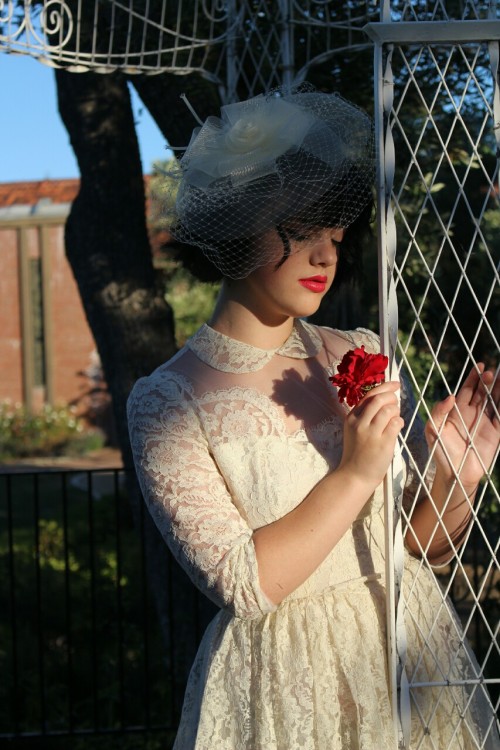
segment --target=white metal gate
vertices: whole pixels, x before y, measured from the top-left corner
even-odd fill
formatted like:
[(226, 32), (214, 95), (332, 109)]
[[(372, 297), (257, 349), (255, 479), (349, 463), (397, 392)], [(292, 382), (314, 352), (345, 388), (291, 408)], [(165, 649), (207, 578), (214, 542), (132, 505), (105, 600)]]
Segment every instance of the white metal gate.
[[(416, 396), (415, 414), (419, 411), (428, 419), (436, 391), (442, 397), (457, 390), (457, 381), (480, 360), (498, 361), (500, 221), (498, 177), (500, 134), (499, 59), (500, 22), (496, 2), (456, 4), (454, 14), (447, 3), (384, 3), (381, 22), (366, 29), (375, 43), (377, 129), (379, 146), (379, 243), (381, 251), (381, 335), (395, 369), (406, 368)], [(415, 619), (410, 591), (404, 597), (400, 590), (403, 567), (403, 534), (411, 523), (412, 507), (402, 509), (398, 486), (394, 493), (396, 512), (391, 532), (392, 512), (388, 512), (388, 547), (393, 549), (394, 601), (390, 602), (388, 627), (397, 705), (400, 745), (407, 748), (410, 736), (410, 714), (426, 727), (419, 747), (445, 749), (432, 738), (433, 711), (423, 711), (426, 691), (432, 691), (434, 712), (445, 693), (470, 685), (473, 692), (489, 684), (493, 697), (498, 694), (499, 606), (487, 598), (494, 597), (500, 576), (498, 553), (498, 484), (491, 473), (477, 495), (463, 546), (455, 548), (444, 571), (432, 570), (432, 575), (443, 585), (442, 608), (451, 607), (446, 596), (453, 586), (460, 586), (468, 606), (452, 663), (439, 664), (439, 654), (431, 654), (436, 661), (435, 680), (423, 682), (419, 676), (419, 665), (432, 650), (432, 636), (424, 642), (419, 663), (409, 672), (406, 663), (406, 624)], [(464, 643), (475, 624), (484, 631), (486, 643), (478, 664)], [(471, 564), (468, 541), (474, 535), (481, 539), (484, 553), (481, 565)], [(467, 714), (450, 715), (451, 734), (447, 749), (452, 750), (460, 723), (470, 720)], [(433, 456), (417, 472), (421, 495)], [(398, 321), (398, 307), (405, 309), (404, 331)], [(421, 574), (430, 567), (422, 550)], [(418, 373), (411, 354), (419, 351)], [(474, 434), (470, 435), (470, 451), (474, 451)], [(487, 735), (477, 747), (488, 747)], [(404, 444), (412, 424), (406, 424)], [(406, 211), (411, 195), (413, 212)], [(460, 471), (456, 472), (456, 484), (461, 485)], [(430, 634), (438, 616), (428, 625)]]
[[(500, 310), (500, 195), (499, 182), (500, 124), (499, 61), (500, 20), (497, 0), (448, 0), (334, 3), (330, 0), (212, 0), (97, 2), (46, 0), (40, 5), (25, 0), (21, 16), (16, 2), (0, 2), (0, 49), (32, 54), (50, 65), (106, 72), (117, 69), (138, 73), (199, 71), (219, 85), (225, 101), (235, 100), (240, 85), (250, 96), (277, 85), (301, 82), (313, 63), (333, 57), (340, 48), (366, 46), (370, 36), (375, 50), (375, 91), (379, 160), (380, 323), (383, 348), (390, 356), (393, 372), (405, 369), (417, 403), (403, 434), (403, 447), (411, 456), (410, 433), (418, 414), (428, 419), (433, 401), (455, 392), (465, 373), (480, 361), (498, 362)], [(443, 588), (441, 607), (449, 608), (447, 593), (461, 589), (463, 602), (463, 631), (453, 664), (441, 664), (430, 639), (422, 645), (422, 657), (436, 660), (436, 679), (422, 683), (417, 666), (410, 672), (406, 661), (406, 624), (413, 621), (411, 590), (402, 595), (403, 536), (411, 522), (412, 507), (402, 507), (400, 484), (401, 463), (395, 462), (386, 492), (389, 662), (391, 666), (394, 713), (400, 748), (409, 747), (410, 717), (426, 727), (419, 748), (453, 750), (458, 725), (469, 720), (467, 714), (450, 716), (451, 736), (447, 749), (434, 743), (432, 727), (433, 713), (446, 693), (469, 685), (480, 692), (488, 685), (498, 710), (500, 658), (499, 629), (500, 582), (499, 551), (499, 486), (491, 471), (477, 495), (463, 545), (456, 549), (447, 565), (430, 573)], [(423, 464), (413, 455), (417, 497), (423, 493), (433, 458)], [(478, 664), (463, 643), (473, 628), (483, 635)], [(423, 711), (420, 697), (431, 691), (434, 709)], [(480, 540), (481, 559), (471, 560), (472, 538)], [(92, 35), (84, 37), (84, 16), (92, 18)], [(419, 575), (430, 569), (423, 549)], [(466, 677), (458, 678), (455, 666), (460, 662)], [(470, 451), (474, 451), (474, 435), (470, 435)], [(487, 738), (477, 747), (488, 747)]]

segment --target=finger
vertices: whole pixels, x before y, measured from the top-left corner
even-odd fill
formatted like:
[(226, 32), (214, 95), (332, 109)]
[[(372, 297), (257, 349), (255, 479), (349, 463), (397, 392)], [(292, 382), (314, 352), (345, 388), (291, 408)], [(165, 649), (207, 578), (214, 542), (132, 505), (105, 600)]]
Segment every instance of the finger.
[(485, 400), (488, 396), (489, 391), (492, 381), (491, 374), (487, 371), (483, 370), (479, 378), (475, 389), (472, 395), (471, 403), (475, 405), (481, 405)]
[(398, 415), (389, 420), (389, 421), (383, 432), (385, 436), (395, 439), (404, 427), (405, 424), (403, 419)]
[(372, 421), (380, 409), (384, 408), (387, 405), (393, 405), (399, 410), (399, 403), (394, 391), (398, 388), (388, 388), (384, 389), (377, 387), (368, 393), (357, 406), (354, 410), (356, 416), (368, 423)]
[(372, 401), (372, 400), (381, 396), (384, 394), (395, 394), (400, 388), (400, 381), (389, 381), (380, 384), (372, 388), (362, 398), (355, 408), (361, 411), (365, 409)]
[(359, 431), (371, 436), (376, 437), (381, 437), (392, 419), (401, 419), (399, 404), (395, 403), (387, 403), (378, 407), (376, 411), (368, 410), (366, 412), (358, 422), (357, 426)]
[(485, 370), (481, 375), (474, 393), (471, 399), (470, 404), (478, 409), (489, 419), (494, 423), (498, 422), (500, 405), (500, 380), (495, 374), (494, 370)]
[(495, 373), (491, 370), (485, 370), (481, 375), (475, 391), (470, 402), (476, 406), (482, 406), (485, 402), (492, 407), (494, 403), (497, 405), (500, 397), (500, 383), (495, 383)]
[(395, 403), (382, 405), (374, 416), (370, 424), (370, 429), (372, 429), (380, 434), (384, 434), (389, 427), (390, 429), (390, 425), (395, 423), (398, 425), (397, 432), (399, 432), (401, 428), (399, 425), (401, 421), (403, 427), (404, 426), (404, 422), (401, 417), (399, 408), (399, 404)]
[(487, 371), (490, 375), (491, 379), (491, 383), (489, 386), (489, 390), (492, 401), (498, 406), (500, 403), (500, 372), (492, 369)]
[(478, 385), (481, 385), (481, 377), (485, 367), (484, 363), (478, 362), (476, 367), (473, 367), (470, 371), (464, 382), (460, 388), (456, 396), (457, 404), (472, 404), (476, 398), (476, 403), (481, 400), (478, 396), (477, 391)]
[(430, 419), (426, 426), (426, 432), (428, 436), (435, 440), (445, 420), (455, 405), (456, 401), (455, 396), (451, 395), (441, 401), (436, 403), (432, 409), (430, 415)]
[[(376, 386), (377, 392), (382, 392), (386, 390), (396, 391), (400, 389), (401, 385), (400, 380), (394, 380), (390, 381), (386, 381)], [(374, 390), (373, 388), (371, 392), (370, 390), (367, 395), (373, 394)]]
[(485, 410), (486, 415), (490, 418), (494, 425), (498, 427), (500, 423), (500, 378), (499, 373), (492, 370), (488, 370), (483, 377), (489, 376), (488, 381), (486, 384), (489, 393)]

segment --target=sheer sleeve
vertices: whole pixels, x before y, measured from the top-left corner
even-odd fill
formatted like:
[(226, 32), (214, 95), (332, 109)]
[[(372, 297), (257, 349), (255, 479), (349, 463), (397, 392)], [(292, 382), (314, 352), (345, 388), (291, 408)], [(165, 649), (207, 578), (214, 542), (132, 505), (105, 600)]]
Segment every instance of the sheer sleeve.
[(403, 509), (406, 516), (411, 514), (413, 507), (427, 495), (431, 487), (434, 475), (434, 466), (429, 460), (429, 453), (424, 434), (424, 425), (419, 415), (414, 395), (407, 376), (402, 369), (400, 373), (401, 387), (401, 415), (405, 423), (403, 438), (403, 456), (406, 466), (406, 480), (403, 497)]
[(252, 530), (233, 503), (223, 478), (212, 456), (195, 410), (195, 404), (187, 381), (165, 370), (161, 375), (157, 373), (136, 383), (128, 401), (129, 428), (136, 471), (146, 504), (157, 526), (175, 558), (200, 590), (220, 607), (227, 609), (240, 618), (254, 618), (276, 609), (260, 589)]

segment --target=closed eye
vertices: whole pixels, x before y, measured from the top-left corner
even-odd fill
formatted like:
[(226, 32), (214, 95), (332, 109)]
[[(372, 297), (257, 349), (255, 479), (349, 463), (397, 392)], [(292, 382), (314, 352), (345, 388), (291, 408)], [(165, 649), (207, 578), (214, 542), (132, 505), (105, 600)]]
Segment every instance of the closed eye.
[(317, 228), (315, 227), (310, 229), (305, 227), (300, 227), (286, 226), (284, 228), (289, 238), (290, 239), (296, 242), (306, 242), (311, 240), (321, 233), (321, 228)]
[(314, 233), (305, 233), (295, 232), (288, 229), (288, 234), (289, 238), (296, 242), (306, 242), (314, 238)]

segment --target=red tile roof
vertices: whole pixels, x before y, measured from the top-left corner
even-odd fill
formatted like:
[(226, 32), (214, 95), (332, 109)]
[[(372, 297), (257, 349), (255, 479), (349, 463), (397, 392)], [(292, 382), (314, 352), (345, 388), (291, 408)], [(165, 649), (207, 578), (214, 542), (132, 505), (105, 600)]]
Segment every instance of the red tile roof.
[[(24, 181), (0, 183), (0, 208), (15, 205), (24, 205), (35, 206), (40, 200), (48, 199), (55, 204), (72, 202), (75, 198), (78, 192), (80, 183), (80, 179), (47, 179), (38, 181)], [(144, 175), (145, 184), (147, 189), (150, 177), (150, 175)]]
[(66, 179), (54, 180), (48, 179), (39, 181), (29, 181), (5, 183), (0, 183), (0, 207), (4, 207), (16, 205), (36, 205), (40, 200), (48, 199), (55, 204), (72, 202), (77, 195), (80, 183), (79, 179)]

